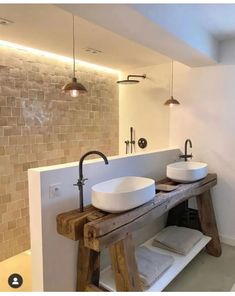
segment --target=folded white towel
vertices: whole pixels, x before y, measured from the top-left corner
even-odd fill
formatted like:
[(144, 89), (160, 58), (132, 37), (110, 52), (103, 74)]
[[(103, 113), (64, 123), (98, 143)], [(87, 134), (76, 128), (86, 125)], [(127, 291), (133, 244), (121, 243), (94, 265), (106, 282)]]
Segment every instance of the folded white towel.
[(203, 236), (203, 235), (200, 231), (188, 228), (175, 226), (169, 226), (164, 229), (158, 233), (153, 241), (152, 245), (158, 247), (169, 250), (173, 252), (185, 255), (190, 251), (193, 247)]
[(136, 257), (138, 268), (143, 289), (146, 289), (152, 285), (174, 262), (174, 258), (172, 256), (168, 255), (161, 254), (154, 251), (152, 251), (146, 247), (142, 246), (144, 247), (138, 247), (136, 250)]
[[(165, 271), (174, 263), (174, 259), (173, 256), (161, 254), (157, 252), (151, 250), (144, 246), (142, 247), (137, 247), (135, 252), (136, 260), (138, 268), (141, 284), (142, 290), (145, 290), (151, 286), (154, 282), (158, 280)], [(111, 266), (110, 266), (106, 268), (106, 271), (111, 271)]]

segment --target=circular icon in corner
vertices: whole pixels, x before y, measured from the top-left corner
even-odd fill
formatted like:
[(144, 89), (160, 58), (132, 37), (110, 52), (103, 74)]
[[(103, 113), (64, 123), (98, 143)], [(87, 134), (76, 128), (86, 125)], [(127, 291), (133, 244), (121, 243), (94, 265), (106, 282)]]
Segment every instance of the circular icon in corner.
[(8, 279), (8, 283), (11, 288), (16, 288), (14, 289), (21, 287), (23, 283), (23, 279), (21, 275), (16, 273), (12, 274), (11, 274)]

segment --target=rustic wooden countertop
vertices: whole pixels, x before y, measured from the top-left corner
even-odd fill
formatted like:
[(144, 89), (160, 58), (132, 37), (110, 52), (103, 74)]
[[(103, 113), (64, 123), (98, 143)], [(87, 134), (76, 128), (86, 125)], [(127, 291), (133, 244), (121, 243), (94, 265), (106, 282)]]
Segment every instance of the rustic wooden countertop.
[[(206, 178), (193, 183), (181, 184), (173, 191), (169, 192), (158, 191), (153, 199), (145, 204), (129, 211), (113, 214), (102, 211), (90, 205), (86, 207), (84, 212), (81, 212), (77, 209), (57, 215), (57, 229), (58, 233), (72, 240), (79, 240), (78, 251), (77, 280), (77, 291), (103, 291), (99, 284), (100, 272), (100, 251), (105, 248), (109, 249), (115, 280), (115, 284), (117, 291), (141, 291), (142, 289), (135, 254), (135, 249), (132, 237), (133, 232), (151, 222), (178, 204), (192, 197), (196, 196), (199, 218), (201, 224), (202, 232), (212, 238), (206, 245), (207, 253), (217, 257), (221, 255), (221, 246), (218, 233), (210, 190), (217, 182), (217, 174), (208, 174)], [(169, 184), (175, 184), (167, 178), (156, 183)]]
[[(90, 205), (86, 207), (84, 212), (82, 213), (78, 210), (74, 210), (64, 213), (59, 214), (57, 217), (57, 229), (58, 233), (73, 240), (78, 240), (83, 237), (85, 246), (96, 251), (98, 251), (126, 237), (131, 233), (164, 214), (166, 212), (178, 204), (194, 196), (198, 196), (207, 191), (217, 183), (217, 174), (208, 174), (206, 178), (193, 183), (181, 184), (174, 191), (168, 192), (158, 191), (153, 200), (139, 207), (126, 212), (113, 214), (102, 211)], [(171, 184), (175, 184), (167, 178), (156, 183)]]

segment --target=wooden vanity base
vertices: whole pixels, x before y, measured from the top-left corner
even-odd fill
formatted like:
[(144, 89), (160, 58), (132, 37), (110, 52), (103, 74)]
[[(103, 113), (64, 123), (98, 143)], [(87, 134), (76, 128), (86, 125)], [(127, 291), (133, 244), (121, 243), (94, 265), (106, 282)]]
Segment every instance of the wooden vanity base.
[[(132, 233), (136, 230), (153, 221), (180, 203), (192, 197), (196, 196), (201, 227), (204, 234), (212, 238), (206, 247), (208, 254), (219, 257), (221, 254), (221, 248), (211, 196), (210, 189), (217, 184), (217, 178), (216, 174), (209, 174), (205, 179), (189, 184), (180, 184), (177, 189), (171, 192), (158, 192), (153, 200), (139, 207), (124, 213), (112, 214), (101, 211), (89, 205), (82, 214), (78, 210), (62, 213), (57, 216), (57, 229), (58, 233), (68, 238), (76, 241), (79, 240), (77, 274), (77, 291), (92, 291), (97, 292), (106, 290), (99, 287), (100, 267), (100, 253), (102, 249), (108, 248), (111, 256), (111, 260), (115, 281), (117, 291), (141, 291), (141, 284), (136, 261), (134, 246), (132, 239)], [(168, 179), (164, 179), (158, 183), (175, 184)]]
[(137, 264), (136, 262), (134, 245), (132, 240), (132, 236), (128, 235), (126, 238), (110, 246), (109, 249), (111, 258), (112, 266), (115, 278), (116, 287), (117, 291), (141, 291), (141, 287)]
[(91, 285), (99, 286), (100, 264), (100, 252), (97, 252), (88, 248), (84, 246), (84, 241), (82, 238), (79, 242), (78, 250), (77, 271), (77, 291), (85, 291), (87, 287), (88, 284), (93, 284)]
[(216, 222), (212, 200), (210, 190), (207, 191), (201, 194), (196, 197), (197, 201), (198, 210), (201, 227), (204, 234), (211, 237), (212, 238), (210, 242), (208, 243), (206, 247), (208, 254), (218, 257), (221, 255), (222, 251), (218, 232)]

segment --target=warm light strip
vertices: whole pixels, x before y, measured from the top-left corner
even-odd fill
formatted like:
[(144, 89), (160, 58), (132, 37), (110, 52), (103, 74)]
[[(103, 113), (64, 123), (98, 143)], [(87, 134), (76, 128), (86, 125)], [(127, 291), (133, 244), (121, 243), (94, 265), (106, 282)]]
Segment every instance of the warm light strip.
[[(28, 47), (10, 42), (4, 40), (0, 40), (0, 46), (8, 47), (21, 50), (27, 51), (33, 54), (40, 55), (38, 56), (43, 56), (61, 61), (66, 62), (72, 63), (73, 59), (68, 57), (49, 52), (41, 50)], [(89, 68), (90, 68), (94, 70), (101, 71), (109, 73), (119, 74), (120, 72), (119, 70), (91, 63), (77, 59), (76, 60), (76, 64)]]
[[(146, 4), (146, 0), (127, 0), (123, 1), (119, 0), (69, 0), (67, 4)], [(32, 1), (27, 1), (27, 4), (65, 4), (65, 0), (30, 0)], [(7, 4), (26, 4), (26, 0), (7, 0)], [(195, 4), (195, 0), (180, 0), (180, 4)], [(169, 4), (179, 4), (179, 0), (165, 0), (164, 3)], [(206, 1), (207, 4), (215, 4), (216, 2), (221, 3), (221, 1), (209, 0)], [(150, 4), (157, 4), (157, 0), (148, 0), (147, 3)], [(205, 4), (205, 0), (198, 0), (196, 4)], [(234, 0), (226, 0), (226, 4), (230, 3), (234, 5)], [(0, 0), (0, 3), (5, 4), (6, 4), (6, 0)], [(160, 1), (159, 1), (160, 4), (164, 2)]]

